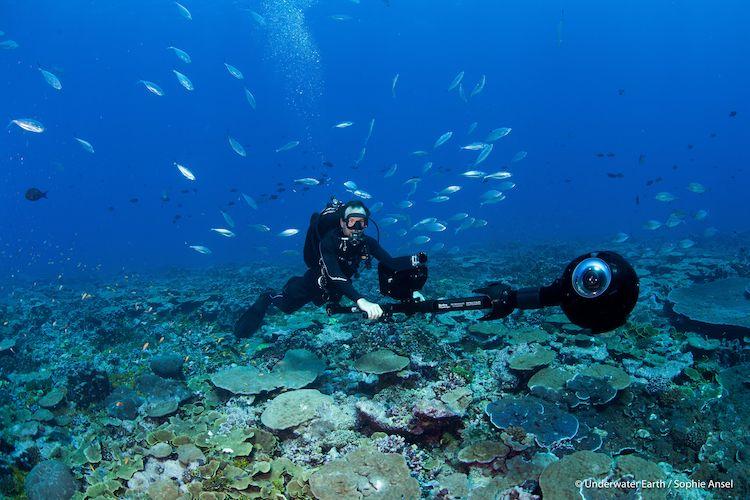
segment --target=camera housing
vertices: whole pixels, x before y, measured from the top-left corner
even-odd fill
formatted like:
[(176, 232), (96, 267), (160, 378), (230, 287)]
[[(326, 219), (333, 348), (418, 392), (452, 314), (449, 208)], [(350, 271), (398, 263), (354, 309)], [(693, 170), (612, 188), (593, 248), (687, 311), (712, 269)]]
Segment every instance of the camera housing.
[(612, 330), (624, 324), (637, 301), (639, 293), (639, 280), (633, 267), (619, 254), (609, 251), (597, 251), (577, 257), (567, 266), (560, 280), (561, 288), (560, 306), (572, 323), (591, 330), (594, 334)]
[(422, 265), (397, 271), (384, 265), (383, 263), (378, 263), (378, 269), (379, 285), (381, 294), (400, 301), (408, 301), (413, 299), (413, 292), (421, 290), (427, 281), (428, 275), (428, 270), (426, 266)]

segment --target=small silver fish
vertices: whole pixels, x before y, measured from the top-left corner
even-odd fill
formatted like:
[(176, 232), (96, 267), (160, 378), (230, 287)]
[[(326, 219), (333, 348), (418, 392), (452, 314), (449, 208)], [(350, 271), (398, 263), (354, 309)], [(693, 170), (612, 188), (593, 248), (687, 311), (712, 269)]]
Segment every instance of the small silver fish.
[(152, 82), (144, 80), (139, 80), (138, 83), (142, 83), (149, 92), (158, 96), (162, 96), (164, 95), (164, 91), (156, 84)]
[(351, 127), (353, 124), (353, 122), (349, 121), (344, 121), (334, 125), (333, 128), (336, 128), (341, 129)]
[(473, 142), (473, 143), (463, 146), (459, 149), (473, 151), (477, 151), (483, 149), (487, 144), (483, 142)]
[(460, 190), (461, 190), (461, 186), (453, 185), (452, 185), (445, 188), (436, 194), (441, 195), (445, 195), (452, 194)]
[(351, 180), (344, 182), (343, 184), (349, 191), (353, 191), (357, 189), (358, 189), (357, 184), (353, 181), (349, 181)]
[(192, 20), (192, 16), (190, 12), (186, 7), (181, 4), (177, 2), (174, 2), (177, 8), (179, 13), (186, 19), (188, 20)]
[(476, 159), (473, 165), (476, 166), (483, 162), (490, 154), (493, 151), (494, 145), (490, 143), (484, 145)]
[(234, 221), (229, 214), (225, 212), (220, 210), (220, 212), (222, 215), (225, 221), (230, 228), (234, 228), (235, 227), (235, 223)]
[(476, 121), (471, 123), (467, 131), (467, 135), (471, 135), (476, 129), (478, 125), (478, 121), (477, 123)]
[(1, 42), (0, 43), (0, 49), (7, 50), (11, 50), (19, 48), (19, 44), (13, 40), (6, 40)]
[(298, 141), (290, 141), (274, 151), (277, 153), (287, 151), (292, 149), (298, 146), (301, 143)]
[(431, 202), (436, 203), (440, 203), (448, 201), (450, 198), (447, 196), (443, 195), (439, 195), (429, 199), (428, 201)]
[(465, 73), (464, 71), (460, 71), (454, 78), (449, 86), (447, 90), (450, 91), (454, 89), (459, 86), (459, 85), (462, 81)]
[(251, 224), (249, 227), (259, 232), (268, 232), (270, 231), (270, 227), (266, 225), (262, 224)]
[(414, 206), (413, 202), (409, 200), (406, 200), (396, 203), (397, 208), (405, 209), (410, 208)]
[(251, 91), (246, 88), (244, 89), (246, 98), (248, 102), (254, 111), (256, 108), (256, 101), (255, 97)]
[(230, 146), (234, 152), (240, 156), (245, 157), (247, 153), (245, 149), (240, 142), (228, 135), (228, 139)]
[(525, 151), (519, 151), (519, 152), (515, 154), (511, 160), (511, 163), (517, 162), (522, 160), (527, 157), (527, 152)]
[(511, 177), (513, 175), (509, 172), (505, 171), (500, 171), (484, 176), (483, 180), (486, 181), (490, 179), (495, 180), (501, 180), (506, 179)]
[(195, 89), (191, 81), (187, 76), (176, 70), (172, 70), (181, 86), (183, 86), (186, 90), (191, 91)]
[(180, 173), (186, 178), (191, 181), (195, 181), (196, 179), (195, 175), (187, 168), (184, 166), (173, 161), (173, 165), (177, 167)]
[(696, 242), (690, 239), (683, 239), (678, 242), (678, 245), (683, 249), (688, 249), (694, 246)]
[(190, 64), (191, 62), (191, 58), (187, 52), (176, 47), (172, 46), (171, 46), (166, 49), (171, 50), (172, 50), (177, 57), (182, 61), (185, 63)]
[(396, 96), (396, 88), (399, 78), (400, 75), (398, 73), (393, 77), (392, 82), (392, 96), (395, 100)]
[(660, 192), (655, 195), (655, 199), (658, 201), (665, 202), (670, 202), (675, 200), (676, 196), (668, 192)]
[(295, 179), (293, 182), (297, 184), (300, 184), (308, 186), (313, 186), (321, 184), (319, 180), (314, 178), (306, 177), (307, 178), (303, 178)]
[(623, 243), (629, 239), (629, 235), (627, 233), (621, 232), (615, 235), (612, 241), (614, 243)]
[(225, 228), (211, 228), (211, 231), (213, 231), (217, 233), (222, 236), (229, 238), (232, 238), (236, 236), (236, 234), (230, 230)]
[(80, 144), (83, 149), (89, 153), (94, 154), (94, 149), (91, 143), (85, 140), (80, 138), (74, 137), (75, 140)]
[(511, 133), (512, 129), (508, 127), (504, 127), (496, 129), (491, 131), (485, 141), (486, 142), (491, 143), (497, 141), (497, 140), (506, 136)]
[(376, 213), (382, 209), (384, 205), (383, 202), (376, 202), (370, 206), (370, 212), (372, 213)]
[(369, 125), (368, 133), (365, 139), (365, 146), (368, 143), (372, 135), (375, 123), (375, 118), (372, 118)]
[(45, 128), (43, 124), (37, 120), (28, 118), (21, 118), (15, 119), (10, 121), (9, 125), (14, 124), (20, 128), (26, 131), (36, 133), (41, 133), (45, 131)]
[(57, 90), (62, 90), (62, 85), (58, 77), (52, 73), (48, 71), (41, 68), (38, 68), (47, 83), (53, 88)]
[(427, 243), (432, 240), (431, 239), (430, 237), (422, 235), (416, 237), (410, 242), (415, 245), (422, 245)]
[(645, 222), (643, 227), (648, 230), (654, 230), (659, 229), (662, 225), (662, 223), (656, 220), (649, 220)]
[(257, 24), (261, 26), (265, 26), (266, 25), (266, 21), (264, 17), (260, 14), (256, 12), (251, 10), (250, 13), (253, 19)]
[(484, 88), (486, 83), (486, 76), (482, 75), (479, 81), (471, 92), (470, 97), (473, 97), (480, 93)]
[(372, 195), (369, 193), (363, 190), (358, 189), (353, 192), (354, 195), (363, 199), (371, 199)]
[(462, 213), (459, 213), (455, 214), (447, 219), (448, 221), (455, 222), (465, 219), (470, 216), (468, 215), (470, 214), (461, 212)]
[(197, 252), (201, 254), (211, 254), (212, 252), (208, 247), (201, 245), (190, 245), (189, 248), (190, 248)]
[(433, 223), (429, 223), (422, 226), (422, 229), (429, 232), (441, 232), (446, 230), (447, 226), (439, 222), (431, 222)]
[(702, 194), (706, 191), (705, 187), (700, 183), (696, 182), (692, 182), (688, 184), (687, 189), (694, 193), (698, 194)]
[(385, 178), (388, 178), (394, 175), (397, 170), (398, 166), (398, 164), (393, 164), (384, 175)]
[(448, 131), (450, 132), (446, 132), (439, 137), (435, 142), (433, 148), (437, 148), (441, 146), (447, 142), (453, 135), (453, 131)]
[(228, 71), (231, 75), (237, 79), (243, 79), (244, 77), (241, 71), (232, 65), (227, 63), (223, 63)]
[(295, 228), (290, 228), (278, 233), (278, 236), (283, 237), (290, 237), (295, 235), (299, 233), (299, 230)]
[(461, 176), (469, 178), (478, 178), (483, 177), (487, 174), (485, 172), (476, 170), (469, 170), (460, 174)]
[(242, 192), (242, 196), (246, 203), (253, 209), (257, 210), (258, 208), (256, 201), (250, 196)]

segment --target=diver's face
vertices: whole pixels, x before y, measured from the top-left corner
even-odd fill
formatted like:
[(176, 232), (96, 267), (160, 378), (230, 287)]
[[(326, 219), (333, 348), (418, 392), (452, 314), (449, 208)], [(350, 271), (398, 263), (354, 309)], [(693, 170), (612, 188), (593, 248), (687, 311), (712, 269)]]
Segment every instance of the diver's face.
[(355, 233), (362, 234), (368, 223), (366, 218), (353, 216), (346, 219), (340, 219), (340, 223), (344, 236), (348, 237), (352, 237)]

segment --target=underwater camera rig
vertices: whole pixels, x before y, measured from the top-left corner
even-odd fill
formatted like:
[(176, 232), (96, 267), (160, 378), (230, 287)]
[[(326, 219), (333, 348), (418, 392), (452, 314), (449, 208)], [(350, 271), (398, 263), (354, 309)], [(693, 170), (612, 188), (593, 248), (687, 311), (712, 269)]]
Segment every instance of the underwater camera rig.
[[(561, 276), (548, 286), (514, 289), (505, 283), (494, 282), (475, 290), (476, 296), (418, 301), (412, 298), (413, 292), (421, 290), (427, 280), (428, 272), (426, 265), (397, 271), (380, 264), (378, 268), (380, 290), (383, 295), (396, 299), (400, 302), (381, 304), (385, 319), (390, 319), (396, 312), (408, 315), (474, 310), (490, 310), (479, 320), (486, 321), (506, 317), (515, 310), (536, 309), (553, 306), (559, 306), (571, 322), (594, 333), (600, 333), (612, 330), (624, 324), (637, 302), (639, 291), (639, 280), (632, 266), (619, 254), (609, 251), (596, 251), (577, 257), (566, 267)], [(361, 312), (358, 307), (329, 304), (326, 309), (329, 315)]]

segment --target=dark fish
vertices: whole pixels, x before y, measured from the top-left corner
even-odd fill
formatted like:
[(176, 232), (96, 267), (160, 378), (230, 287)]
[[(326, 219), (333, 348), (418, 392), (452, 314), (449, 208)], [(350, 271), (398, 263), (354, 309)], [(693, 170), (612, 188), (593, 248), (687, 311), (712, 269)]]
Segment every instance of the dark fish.
[(619, 172), (616, 173), (608, 172), (607, 175), (610, 178), (623, 178), (624, 176), (624, 174)]
[(694, 145), (692, 144), (688, 144), (687, 147), (689, 149), (693, 149), (694, 147)]
[(645, 164), (646, 158), (645, 154), (641, 154), (639, 157), (638, 161), (641, 165)]
[(654, 184), (654, 180), (647, 180), (646, 182), (646, 186), (650, 186)]
[(139, 198), (136, 197), (129, 199), (130, 203), (134, 203), (134, 204), (139, 202)]
[(615, 153), (611, 152), (608, 152), (606, 156), (610, 158), (615, 157)]
[(234, 206), (235, 204), (235, 202), (233, 201), (231, 201), (226, 204), (229, 206)]
[(639, 205), (640, 203), (640, 198), (638, 195), (635, 197), (635, 201), (636, 205)]
[(732, 111), (729, 113), (729, 117), (735, 117), (737, 116), (737, 112), (736, 111)]
[(39, 200), (43, 198), (47, 198), (47, 191), (43, 192), (37, 188), (32, 187), (28, 189), (25, 193), (24, 197), (29, 201), (33, 201), (34, 202)]
[(674, 164), (673, 166), (672, 164), (672, 170), (676, 170), (678, 169), (678, 165)]
[(274, 194), (272, 194), (271, 196), (270, 194), (270, 199), (275, 200), (279, 198), (278, 195)]
[(110, 206), (106, 209), (110, 212), (113, 212), (115, 209), (115, 207), (111, 206)]
[(333, 168), (335, 165), (331, 162), (327, 160), (326, 160), (322, 162), (322, 165), (329, 168)]
[(286, 191), (286, 188), (280, 187), (279, 189), (278, 187), (276, 191), (278, 192), (282, 192)]
[(238, 189), (236, 188), (230, 188), (229, 191), (233, 193), (238, 192)]
[(625, 89), (618, 89), (618, 95), (622, 96), (623, 95), (625, 94)]
[(188, 189), (183, 189), (179, 192), (183, 194), (187, 194), (191, 191)]
[(604, 153), (600, 152), (595, 154), (597, 155), (596, 156), (600, 158), (602, 158), (606, 155)]
[(710, 133), (709, 136), (709, 138), (716, 138), (717, 136), (717, 134), (715, 133)]

